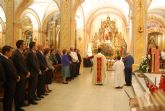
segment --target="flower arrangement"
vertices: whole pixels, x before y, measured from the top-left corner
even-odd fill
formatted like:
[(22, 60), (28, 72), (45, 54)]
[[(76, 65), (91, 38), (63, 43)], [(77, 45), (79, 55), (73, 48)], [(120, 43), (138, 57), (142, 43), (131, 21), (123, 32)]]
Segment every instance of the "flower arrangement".
[(150, 62), (151, 56), (149, 55), (145, 55), (147, 56), (143, 57), (143, 59), (139, 66), (139, 67), (138, 71), (141, 72), (145, 73), (149, 71), (150, 66)]
[[(106, 56), (113, 56), (114, 52), (112, 51), (114, 51), (114, 47), (112, 43), (102, 43), (99, 45), (97, 46), (100, 47), (102, 50), (102, 54), (104, 54)], [(93, 53), (97, 53), (97, 48), (93, 48)]]

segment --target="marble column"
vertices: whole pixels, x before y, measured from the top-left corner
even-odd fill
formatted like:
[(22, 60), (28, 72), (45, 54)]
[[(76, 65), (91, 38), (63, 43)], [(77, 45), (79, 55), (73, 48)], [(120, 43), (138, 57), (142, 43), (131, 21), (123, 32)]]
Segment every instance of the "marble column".
[(14, 0), (6, 0), (6, 38), (5, 36), (6, 40), (5, 43), (6, 41), (6, 45), (16, 46), (13, 44), (15, 44), (14, 41)]

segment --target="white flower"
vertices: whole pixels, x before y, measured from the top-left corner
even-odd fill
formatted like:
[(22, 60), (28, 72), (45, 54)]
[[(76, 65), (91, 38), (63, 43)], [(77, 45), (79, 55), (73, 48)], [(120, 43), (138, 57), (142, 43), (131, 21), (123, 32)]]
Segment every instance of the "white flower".
[(148, 58), (151, 59), (151, 55), (149, 54), (148, 53)]

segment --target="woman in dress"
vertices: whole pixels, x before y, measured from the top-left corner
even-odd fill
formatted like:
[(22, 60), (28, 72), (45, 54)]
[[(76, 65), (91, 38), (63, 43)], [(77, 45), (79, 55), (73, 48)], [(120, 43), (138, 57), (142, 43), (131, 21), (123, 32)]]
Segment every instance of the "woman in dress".
[(68, 77), (70, 77), (70, 71), (69, 67), (70, 65), (70, 61), (67, 54), (67, 50), (65, 49), (61, 52), (63, 52), (61, 63), (62, 69), (63, 83), (65, 84), (69, 84), (68, 83), (66, 79)]
[(46, 92), (50, 92), (51, 91), (48, 86), (48, 84), (51, 84), (52, 82), (52, 80), (54, 73), (55, 68), (54, 67), (51, 60), (50, 59), (50, 50), (48, 47), (47, 50), (46, 48), (44, 52), (46, 63), (47, 63), (48, 69), (45, 73), (46, 75), (46, 83), (45, 88)]

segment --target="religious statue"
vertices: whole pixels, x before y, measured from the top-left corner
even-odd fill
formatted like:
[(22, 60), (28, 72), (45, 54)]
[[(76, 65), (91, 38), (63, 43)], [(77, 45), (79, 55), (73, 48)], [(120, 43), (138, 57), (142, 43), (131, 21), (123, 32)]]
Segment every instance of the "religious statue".
[(152, 48), (156, 48), (157, 45), (156, 44), (154, 37), (150, 37), (148, 41), (148, 53), (150, 53), (150, 51)]
[(107, 41), (108, 40), (112, 41), (113, 39), (114, 34), (116, 34), (117, 30), (115, 21), (111, 20), (110, 17), (106, 17), (108, 18), (106, 20), (101, 22), (101, 28), (99, 29), (99, 33), (102, 41)]

